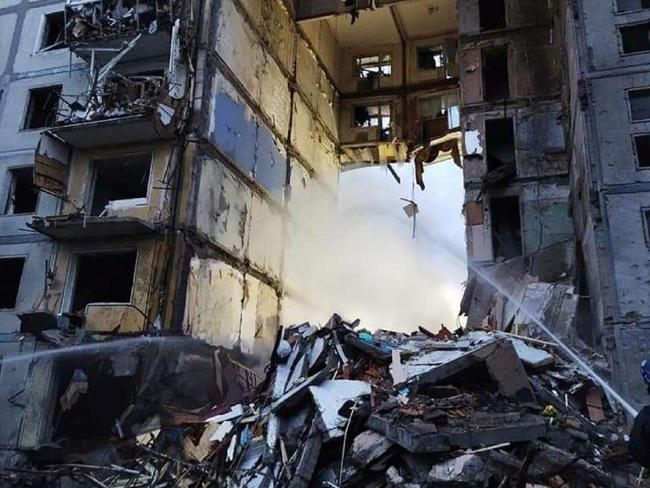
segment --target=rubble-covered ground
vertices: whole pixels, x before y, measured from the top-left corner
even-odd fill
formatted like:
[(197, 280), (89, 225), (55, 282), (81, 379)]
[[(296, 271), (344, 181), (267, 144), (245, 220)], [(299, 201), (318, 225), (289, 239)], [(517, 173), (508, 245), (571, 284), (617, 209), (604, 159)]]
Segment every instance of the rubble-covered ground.
[[(627, 455), (625, 418), (589, 378), (557, 355), (554, 345), (539, 339), (495, 332), (442, 330), (435, 335), (423, 328), (411, 335), (386, 331), (371, 333), (335, 314), (323, 328), (305, 324), (280, 331), (265, 375), (259, 376), (224, 353), (214, 355), (214, 378), (206, 379), (205, 370), (193, 375), (199, 361), (189, 362), (178, 355), (165, 359), (166, 371), (178, 370), (180, 363), (194, 365), (183, 371), (181, 389), (190, 397), (202, 389), (202, 406), (187, 399), (182, 405), (168, 395), (154, 402), (155, 390), (171, 387), (164, 377), (150, 378), (149, 389), (140, 389), (132, 405), (118, 419), (110, 437), (53, 445), (43, 453), (31, 455), (21, 468), (0, 474), (0, 480), (7, 486), (78, 487), (356, 487), (492, 487), (496, 488), (625, 487), (637, 486), (640, 469)], [(82, 366), (76, 368), (60, 401), (69, 411), (89, 392)], [(248, 376), (248, 385), (259, 383), (247, 392), (241, 377), (233, 381), (234, 370)], [(137, 420), (127, 420), (137, 411)]]

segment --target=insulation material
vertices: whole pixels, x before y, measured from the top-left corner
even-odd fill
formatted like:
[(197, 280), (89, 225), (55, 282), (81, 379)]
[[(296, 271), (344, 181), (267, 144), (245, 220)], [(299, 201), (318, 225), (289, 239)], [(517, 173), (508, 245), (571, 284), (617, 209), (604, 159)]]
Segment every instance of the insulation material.
[(242, 303), (244, 299), (244, 277), (241, 272), (221, 261), (213, 259), (201, 259), (193, 256), (190, 265), (190, 271), (187, 287), (185, 330), (187, 334), (212, 344), (217, 344), (227, 348), (235, 347), (239, 343), (240, 337), (240, 324), (242, 308)]
[(298, 97), (295, 99), (294, 112), (294, 120), (291, 142), (303, 158), (310, 162), (314, 160), (314, 146), (316, 142), (315, 126), (316, 122), (311, 112), (305, 103)]
[(216, 243), (238, 258), (243, 258), (252, 196), (251, 190), (245, 185), (223, 165), (213, 160), (205, 158), (202, 163), (198, 200), (205, 203), (196, 207), (196, 226), (199, 231), (207, 236), (211, 241)]
[(241, 348), (243, 352), (261, 358), (269, 357), (273, 347), (278, 326), (279, 300), (276, 291), (272, 288), (249, 275), (246, 278), (246, 294), (243, 306), (241, 332)]
[(259, 101), (260, 106), (262, 110), (273, 123), (278, 131), (285, 136), (288, 132), (290, 108), (290, 97), (287, 80), (275, 62), (268, 55), (264, 64), (260, 66), (261, 91)]
[(256, 268), (275, 279), (278, 279), (280, 275), (282, 248), (283, 243), (282, 238), (282, 231), (283, 227), (281, 214), (258, 196), (254, 195), (252, 201), (252, 208), (251, 212), (247, 253), (247, 257)]
[(66, 144), (48, 133), (42, 133), (36, 149), (34, 161), (34, 184), (39, 187), (44, 191), (59, 197), (65, 196), (67, 189), (68, 171), (70, 156), (70, 147)]
[(84, 329), (90, 332), (106, 332), (133, 333), (141, 333), (145, 331), (148, 325), (145, 321), (145, 318), (140, 311), (130, 305), (93, 303), (86, 305), (85, 312)]
[(313, 107), (317, 107), (319, 92), (318, 88), (319, 84), (319, 67), (316, 58), (314, 54), (305, 42), (299, 42), (297, 48), (297, 70), (296, 74), (298, 87), (305, 95), (309, 104)]

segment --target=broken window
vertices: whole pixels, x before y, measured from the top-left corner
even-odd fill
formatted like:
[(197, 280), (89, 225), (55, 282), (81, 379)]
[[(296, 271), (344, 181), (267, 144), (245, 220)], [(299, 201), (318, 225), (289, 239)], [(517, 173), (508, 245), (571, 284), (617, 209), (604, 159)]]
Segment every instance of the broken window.
[(442, 46), (436, 46), (432, 47), (429, 46), (425, 47), (417, 47), (417, 67), (421, 70), (434, 70), (445, 66), (444, 55)]
[(482, 49), (484, 101), (492, 101), (506, 99), (510, 97), (509, 87), (508, 64), (508, 54), (506, 45), (498, 48)]
[(5, 214), (22, 214), (33, 213), (36, 209), (38, 198), (38, 190), (33, 183), (33, 167), (20, 168), (9, 170), (9, 189), (7, 201), (5, 207)]
[(91, 214), (95, 216), (100, 215), (111, 201), (130, 200), (138, 200), (131, 202), (135, 205), (146, 203), (148, 188), (150, 168), (152, 159), (152, 153), (142, 153), (122, 156), (118, 158), (105, 159), (94, 162), (94, 190), (91, 208)]
[(58, 108), (58, 104), (61, 94), (62, 85), (51, 86), (29, 90), (28, 104), (26, 117), (24, 125), (24, 129), (34, 129), (46, 127), (54, 125), (56, 118)]
[(506, 13), (505, 0), (479, 0), (479, 7), (480, 29), (483, 31), (504, 28), (506, 27)]
[(137, 253), (134, 249), (120, 252), (110, 252), (91, 254), (80, 254), (76, 256), (76, 279), (71, 311), (76, 312), (82, 312), (89, 303), (130, 303), (132, 291)]
[(646, 243), (650, 245), (650, 209), (643, 209), (644, 223), (645, 227)]
[(518, 256), (522, 254), (521, 229), (519, 201), (519, 197), (515, 196), (513, 197), (507, 197), (491, 198), (490, 203), (490, 210), (492, 230), (492, 239), (495, 259), (503, 258), (508, 259)]
[(633, 121), (637, 121), (650, 119), (650, 89), (646, 88), (647, 89), (637, 89), (628, 91), (628, 95), (630, 107), (631, 117)]
[(500, 118), (498, 119), (489, 119), (485, 121), (486, 160), (488, 173), (504, 166), (515, 167), (515, 147), (514, 126), (512, 118)]
[(640, 168), (650, 168), (650, 134), (645, 134), (641, 135), (634, 135), (634, 141), (636, 153), (637, 163)]
[(391, 56), (387, 54), (382, 55), (378, 55), (361, 57), (357, 57), (355, 61), (357, 76), (361, 79), (370, 79), (380, 77), (391, 76), (392, 72)]
[(619, 12), (624, 12), (643, 9), (646, 8), (650, 8), (650, 0), (617, 0), (617, 8)]
[(0, 258), (0, 309), (15, 309), (21, 279), (24, 266), (25, 258), (21, 257), (17, 258)]
[(64, 31), (65, 23), (63, 11), (45, 15), (44, 29), (40, 49), (43, 50), (49, 50), (58, 49), (64, 47)]
[(623, 53), (628, 54), (642, 52), (650, 50), (650, 23), (644, 23), (633, 25), (620, 27), (619, 29), (621, 36)]
[(361, 128), (366, 128), (375, 127), (379, 128), (379, 134), (380, 140), (388, 140), (391, 136), (391, 108), (390, 104), (372, 104), (374, 105), (358, 106), (354, 107), (354, 127)]

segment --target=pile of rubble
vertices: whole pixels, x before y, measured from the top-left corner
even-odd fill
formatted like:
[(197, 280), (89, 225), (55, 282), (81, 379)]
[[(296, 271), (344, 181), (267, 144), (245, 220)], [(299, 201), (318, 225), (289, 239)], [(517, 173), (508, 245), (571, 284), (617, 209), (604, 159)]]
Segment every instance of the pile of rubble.
[(34, 480), (37, 472), (49, 481), (67, 479), (60, 486), (138, 487), (142, 486), (223, 487), (476, 487), (522, 488), (561, 487), (634, 487), (640, 468), (629, 460), (625, 443), (625, 418), (588, 377), (556, 355), (554, 345), (537, 339), (498, 332), (440, 330), (436, 335), (423, 328), (412, 334), (362, 330), (358, 321), (348, 322), (335, 314), (323, 328), (305, 324), (280, 331), (264, 380), (248, 395), (232, 395), (214, 407), (192, 411), (177, 411), (149, 431), (141, 427), (135, 438), (115, 440), (113, 449), (101, 459), (67, 457), (55, 466), (40, 467), (27, 474), (12, 474), (14, 480)]

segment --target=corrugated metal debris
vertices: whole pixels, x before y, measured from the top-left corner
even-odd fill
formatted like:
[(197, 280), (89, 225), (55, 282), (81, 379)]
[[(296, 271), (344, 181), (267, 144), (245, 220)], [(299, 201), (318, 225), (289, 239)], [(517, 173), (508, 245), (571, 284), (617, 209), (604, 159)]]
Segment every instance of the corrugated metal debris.
[[(136, 425), (118, 422), (112, 436), (67, 444), (66, 450), (40, 452), (29, 466), (1, 475), (9, 486), (194, 487), (396, 487), (622, 487), (632, 486), (639, 469), (627, 455), (622, 416), (589, 378), (558, 356), (553, 345), (537, 339), (500, 332), (448, 331), (437, 335), (423, 328), (409, 335), (381, 330), (371, 333), (335, 314), (323, 328), (305, 323), (280, 332), (264, 378), (248, 395), (220, 395), (216, 403), (189, 410), (145, 401), (156, 396), (152, 387), (140, 391), (133, 405), (149, 407)], [(94, 370), (76, 368), (61, 400), (72, 409), (92, 388)], [(223, 354), (215, 359), (216, 390), (223, 392), (227, 378)], [(215, 386), (203, 375), (183, 377), (196, 389), (205, 381), (206, 393)], [(113, 359), (113, 370), (131, 374), (137, 363)], [(168, 356), (165, 365), (179, 368), (182, 354)], [(230, 370), (239, 363), (229, 360)]]

